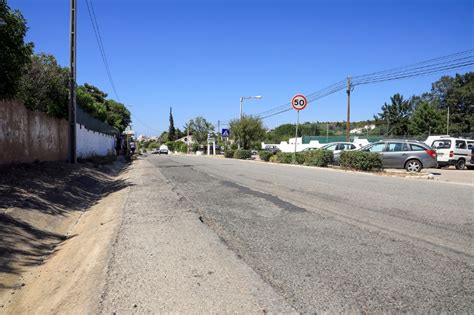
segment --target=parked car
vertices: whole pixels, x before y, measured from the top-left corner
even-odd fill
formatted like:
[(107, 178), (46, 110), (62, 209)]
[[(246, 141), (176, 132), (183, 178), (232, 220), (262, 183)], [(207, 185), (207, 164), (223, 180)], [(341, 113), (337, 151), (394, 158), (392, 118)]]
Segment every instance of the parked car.
[(470, 140), (466, 139), (450, 137), (441, 136), (437, 138), (427, 140), (433, 142), (427, 144), (434, 148), (436, 150), (438, 157), (438, 166), (441, 167), (445, 166), (454, 165), (458, 169), (464, 169), (466, 165), (470, 163), (471, 150), (474, 144), (474, 140)]
[(275, 154), (279, 152), (281, 152), (281, 151), (278, 147), (273, 145), (274, 146), (270, 145), (266, 145), (264, 149), (265, 151), (270, 152), (273, 154)]
[(474, 167), (474, 145), (472, 145), (471, 148), (471, 158), (469, 163), (469, 167)]
[(329, 143), (321, 147), (321, 149), (323, 149), (333, 151), (334, 160), (334, 164), (339, 164), (340, 157), (340, 153), (343, 151), (348, 150), (354, 150), (357, 148), (353, 143), (347, 142), (332, 142), (334, 143)]
[(159, 149), (159, 153), (160, 155), (163, 154), (168, 154), (169, 152), (168, 147), (165, 145), (161, 145)]
[(152, 150), (151, 153), (152, 154), (159, 154), (159, 150), (160, 149), (156, 148)]
[(361, 151), (376, 152), (381, 154), (383, 158), (383, 168), (404, 168), (409, 172), (418, 172), (425, 168), (432, 168), (437, 166), (437, 154), (435, 150), (423, 142), (412, 140), (382, 140), (366, 146), (360, 149)]

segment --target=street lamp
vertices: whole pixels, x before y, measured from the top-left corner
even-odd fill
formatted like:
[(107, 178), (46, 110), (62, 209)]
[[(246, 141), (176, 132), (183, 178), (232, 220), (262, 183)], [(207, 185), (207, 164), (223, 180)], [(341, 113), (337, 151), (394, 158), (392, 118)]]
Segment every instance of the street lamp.
[[(256, 96), (244, 96), (240, 97), (240, 120), (242, 120), (243, 116), (243, 101), (246, 99), (254, 99), (258, 100), (262, 99), (262, 96), (260, 95)], [(240, 150), (240, 145), (241, 139), (239, 139), (238, 147)]]
[(242, 119), (243, 113), (243, 100), (248, 99), (254, 99), (258, 100), (262, 99), (262, 96), (258, 95), (259, 96), (246, 96), (240, 97), (240, 119)]

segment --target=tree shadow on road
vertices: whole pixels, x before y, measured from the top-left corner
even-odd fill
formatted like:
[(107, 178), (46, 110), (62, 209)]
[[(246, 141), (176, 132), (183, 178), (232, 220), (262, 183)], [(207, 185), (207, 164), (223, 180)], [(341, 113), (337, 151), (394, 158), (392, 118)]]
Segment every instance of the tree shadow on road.
[(45, 162), (4, 167), (0, 167), (0, 290), (17, 286), (11, 281), (12, 276), (21, 274), (25, 267), (42, 264), (49, 255), (53, 254), (59, 244), (72, 237), (67, 235), (67, 227), (73, 226), (75, 217), (70, 214), (86, 211), (103, 198), (130, 185), (127, 181), (116, 177), (127, 170), (129, 163), (114, 162), (113, 167), (88, 163), (73, 165), (61, 162)]

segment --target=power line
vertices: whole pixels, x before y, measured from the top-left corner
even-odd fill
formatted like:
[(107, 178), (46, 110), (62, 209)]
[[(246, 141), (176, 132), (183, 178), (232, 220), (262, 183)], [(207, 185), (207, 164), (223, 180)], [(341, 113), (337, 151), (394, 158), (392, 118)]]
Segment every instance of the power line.
[(99, 49), (106, 71), (107, 76), (112, 88), (116, 98), (120, 103), (120, 98), (117, 92), (112, 75), (105, 50), (101, 34), (99, 25), (97, 21), (97, 18), (92, 0), (85, 0), (88, 12), (94, 32), (94, 33)]
[[(412, 64), (371, 73), (353, 77), (351, 87), (359, 85), (396, 80), (436, 73), (454, 69), (464, 68), (474, 65), (474, 49), (468, 50), (419, 62)], [(325, 88), (307, 95), (308, 103), (309, 103), (347, 88), (344, 80), (335, 83)], [(257, 115), (260, 119), (264, 119), (270, 117), (292, 110), (291, 103), (286, 103), (275, 108), (264, 111)]]
[[(85, 0), (86, 5), (96, 40), (106, 72), (106, 74), (115, 96), (120, 103), (121, 101), (116, 88), (114, 82), (108, 61), (103, 42), (102, 37), (97, 19), (97, 17), (92, 0)], [(145, 127), (148, 129), (158, 133), (162, 133), (161, 132), (145, 123), (137, 116), (130, 111), (131, 116)]]

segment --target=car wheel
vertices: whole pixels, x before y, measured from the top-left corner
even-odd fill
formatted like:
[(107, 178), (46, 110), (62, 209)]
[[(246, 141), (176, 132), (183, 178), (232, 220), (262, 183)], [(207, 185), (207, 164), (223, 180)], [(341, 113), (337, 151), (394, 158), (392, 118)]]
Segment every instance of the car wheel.
[(417, 160), (414, 159), (412, 160), (407, 161), (405, 167), (408, 172), (420, 172), (423, 167), (422, 166), (421, 162)]
[(465, 161), (463, 159), (459, 159), (456, 164), (456, 166), (455, 164), (456, 169), (461, 170), (465, 169)]

